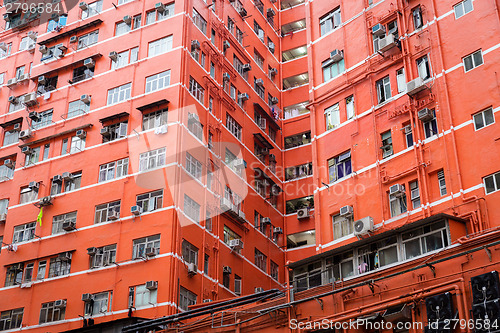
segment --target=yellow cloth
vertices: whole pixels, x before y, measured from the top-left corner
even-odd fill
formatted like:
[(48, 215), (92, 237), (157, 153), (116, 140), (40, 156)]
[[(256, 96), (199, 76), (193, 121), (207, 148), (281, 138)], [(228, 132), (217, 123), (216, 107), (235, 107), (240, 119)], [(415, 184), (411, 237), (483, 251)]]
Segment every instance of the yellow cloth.
[(42, 222), (43, 210), (43, 206), (42, 208), (41, 206), (40, 211), (37, 217), (37, 222), (39, 222), (39, 225), (42, 226)]

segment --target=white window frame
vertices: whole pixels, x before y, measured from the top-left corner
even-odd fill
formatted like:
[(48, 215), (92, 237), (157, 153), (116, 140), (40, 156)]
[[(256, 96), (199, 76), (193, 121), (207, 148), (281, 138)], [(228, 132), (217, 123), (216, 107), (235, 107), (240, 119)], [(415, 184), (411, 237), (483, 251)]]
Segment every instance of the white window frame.
[(131, 84), (130, 82), (125, 84), (108, 90), (107, 99), (107, 105), (111, 105), (119, 103), (124, 101), (130, 99), (131, 95), (131, 90), (132, 82)]
[[(485, 188), (485, 192), (487, 195), (493, 193), (494, 193), (500, 190), (500, 172), (496, 172), (496, 173), (489, 175), (483, 178), (484, 188)], [(494, 186), (492, 187), (487, 187), (487, 182)], [(493, 188), (493, 190), (488, 191), (488, 188)]]
[(157, 91), (162, 89), (170, 85), (170, 70), (168, 70), (163, 72), (146, 77), (145, 89), (145, 93), (148, 93)]
[(112, 210), (119, 213), (120, 211), (121, 202), (122, 201), (118, 200), (116, 201), (110, 202), (98, 205), (95, 207), (94, 220), (94, 224), (102, 223), (110, 221), (109, 218), (109, 214)]
[[(494, 124), (495, 122), (495, 115), (491, 106), (488, 108), (483, 110), (472, 115), (473, 123), (474, 123), (474, 127), (476, 131), (484, 128)], [(479, 116), (482, 123), (482, 124), (479, 128), (477, 121), (475, 120), (479, 118)], [(488, 118), (486, 117), (486, 113), (490, 113), (492, 117)], [(491, 118), (491, 122), (487, 123)]]
[(141, 258), (145, 257), (145, 250), (148, 248), (152, 248), (154, 249), (156, 254), (158, 255), (160, 251), (160, 234), (156, 234), (158, 235), (153, 235), (133, 240), (133, 258)]
[(167, 52), (171, 50), (172, 48), (173, 37), (172, 38), (172, 35), (165, 37), (148, 43), (148, 57), (153, 57)]
[(340, 120), (340, 105), (341, 104), (337, 103), (325, 109), (324, 114), (325, 112), (326, 129), (327, 131), (333, 129), (339, 125), (340, 125), (341, 121)]
[[(480, 49), (476, 51), (462, 58), (462, 59), (464, 70), (466, 73), (484, 64), (484, 60), (482, 52), (482, 49)], [(466, 63), (469, 59), (472, 66), (470, 69), (467, 69)], [(479, 54), (481, 62), (477, 64), (476, 63), (480, 59), (476, 59), (475, 55)]]
[(165, 165), (166, 159), (166, 146), (161, 148), (142, 153), (139, 156), (139, 172), (145, 172)]
[[(464, 16), (474, 10), (473, 3), (473, 1), (471, 0), (465, 0), (453, 6), (455, 17), (455, 19), (459, 19), (459, 18)], [(465, 8), (466, 3), (469, 4), (470, 4), (470, 10), (466, 11), (468, 10)], [(460, 7), (461, 13), (456, 11), (458, 10)]]

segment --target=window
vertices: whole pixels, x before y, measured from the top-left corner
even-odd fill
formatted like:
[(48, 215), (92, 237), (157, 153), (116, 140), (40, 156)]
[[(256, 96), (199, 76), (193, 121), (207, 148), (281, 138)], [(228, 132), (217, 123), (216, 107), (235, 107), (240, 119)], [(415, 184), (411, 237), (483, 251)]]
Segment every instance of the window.
[(70, 149), (69, 153), (72, 154), (83, 151), (85, 148), (85, 143), (86, 139), (85, 138), (81, 138), (77, 136), (73, 136), (71, 139)]
[(353, 217), (352, 215), (347, 217), (341, 216), (339, 214), (332, 216), (333, 230), (334, 241), (335, 240), (336, 240), (349, 235), (353, 233), (354, 232), (353, 221)]
[(163, 194), (163, 190), (159, 190), (151, 192), (150, 192), (143, 194), (137, 195), (136, 200), (136, 204), (141, 207), (142, 207), (143, 211), (146, 212), (153, 211), (162, 207)]
[(20, 328), (22, 324), (24, 308), (17, 308), (19, 309), (8, 310), (0, 312), (0, 331), (13, 329)]
[(12, 265), (5, 267), (7, 268), (5, 284), (5, 287), (12, 286), (17, 284), (18, 285), (22, 283), (23, 271), (24, 265), (23, 263), (19, 263), (17, 264)]
[[(241, 239), (241, 236), (236, 233), (228, 227), (224, 225), (224, 243), (227, 245), (229, 245), (230, 240), (237, 239)], [(240, 251), (239, 249), (238, 251)]]
[(67, 118), (70, 118), (78, 116), (89, 112), (90, 110), (90, 103), (85, 103), (79, 99), (77, 100), (69, 103), (68, 107), (68, 111)]
[(56, 303), (54, 302), (43, 303), (41, 309), (40, 313), (39, 324), (43, 324), (44, 323), (57, 321), (66, 319), (65, 318), (65, 316), (66, 304), (64, 299), (64, 305), (62, 306), (56, 306)]
[(274, 262), (275, 261), (270, 260), (270, 274), (273, 279), (277, 281), (278, 281), (279, 277), (279, 265)]
[(486, 194), (489, 194), (498, 191), (500, 188), (500, 172), (496, 173), (483, 178)]
[(62, 181), (54, 181), (54, 179), (52, 179), (51, 182), (51, 195), (53, 195), (60, 194), (62, 191)]
[(69, 260), (65, 257), (59, 257), (59, 256), (50, 259), (49, 271), (48, 276), (49, 278), (54, 277), (68, 275), (70, 272), (71, 264), (71, 260)]
[(389, 201), (390, 205), (391, 217), (393, 217), (401, 214), (407, 212), (407, 206), (406, 195), (404, 187), (404, 185), (401, 185), (403, 189), (400, 193), (396, 194), (389, 194)]
[(376, 81), (376, 87), (377, 91), (378, 101), (379, 104), (384, 102), (390, 98), (391, 98), (391, 92), (390, 81), (389, 76), (387, 76), (382, 79)]
[(431, 74), (430, 68), (429, 61), (427, 56), (424, 56), (424, 57), (417, 59), (417, 65), (419, 76), (422, 80), (426, 80), (430, 78)]
[(116, 60), (112, 60), (111, 65), (111, 69), (115, 69), (120, 68), (126, 66), (129, 62), (129, 50), (127, 50), (117, 54)]
[(47, 32), (51, 32), (55, 30), (57, 31), (58, 30), (65, 26), (67, 21), (67, 17), (66, 15), (62, 15), (55, 19), (52, 19), (48, 21)]
[(144, 24), (148, 25), (154, 23), (156, 20), (156, 10), (153, 10), (146, 13), (146, 23)]
[(196, 26), (206, 35), (207, 31), (207, 22), (193, 7), (193, 21)]
[(157, 289), (152, 289), (154, 290), (147, 289), (145, 284), (133, 287), (129, 287), (129, 307), (133, 307), (138, 308), (142, 306), (145, 306), (157, 303)]
[(20, 204), (21, 204), (37, 200), (38, 196), (38, 188), (36, 187), (32, 188), (28, 187), (23, 187), (25, 188), (21, 188), (20, 195)]
[(87, 47), (94, 44), (98, 42), (98, 30), (97, 30), (84, 35), (83, 35), (78, 38), (78, 42), (77, 49), (81, 49), (82, 48)]
[(413, 146), (414, 144), (413, 135), (413, 131), (410, 123), (409, 125), (404, 126), (403, 129), (405, 137), (406, 144), (408, 148)]
[(53, 109), (38, 113), (38, 117), (37, 121), (33, 120), (31, 124), (33, 129), (37, 129), (45, 127), (53, 123), (52, 122)]
[(124, 34), (128, 32), (132, 29), (132, 22), (129, 24), (123, 21), (121, 22), (116, 23), (115, 30), (115, 36), (119, 36)]
[(38, 268), (37, 275), (36, 279), (38, 280), (42, 280), (45, 278), (46, 270), (47, 261), (45, 260), (38, 262)]
[(2, 59), (8, 56), (10, 56), (12, 47), (12, 43), (8, 43), (7, 45), (7, 49), (5, 50), (0, 49), (0, 59)]
[(87, 5), (87, 9), (86, 10), (82, 10), (82, 12), (81, 16), (82, 20), (95, 15), (99, 14), (102, 10), (102, 0), (97, 0), (99, 1), (96, 1)]
[(196, 304), (197, 300), (197, 295), (188, 290), (181, 286), (180, 288), (179, 295), (179, 308), (182, 310), (187, 311), (189, 310), (189, 306)]
[(64, 191), (67, 192), (75, 190), (80, 188), (81, 182), (82, 173), (83, 172), (79, 171), (71, 174), (69, 179), (66, 179), (64, 182)]
[(9, 201), (9, 199), (0, 199), (0, 215), (2, 214), (6, 214), (8, 209)]
[(478, 130), (494, 123), (496, 121), (495, 120), (492, 108), (491, 107), (487, 109), (477, 113), (472, 116), (474, 124), (475, 130)]
[(195, 80), (191, 77), (190, 78), (189, 92), (202, 104), (204, 103), (204, 91), (205, 89)]
[(15, 78), (19, 80), (24, 74), (25, 68), (25, 66), (21, 66), (16, 68)]
[(338, 27), (341, 23), (341, 14), (340, 7), (338, 7), (320, 18), (320, 24), (321, 36), (322, 36), (333, 30)]
[(112, 296), (112, 291), (108, 292), (104, 292), (93, 294), (93, 302), (85, 302), (85, 315), (96, 315), (107, 312), (111, 310)]
[(63, 223), (66, 222), (76, 222), (77, 216), (77, 212), (75, 211), (76, 212), (65, 213), (67, 214), (58, 215), (53, 217), (52, 228), (52, 234), (57, 234), (62, 233), (64, 232), (63, 227)]
[(160, 234), (155, 235), (133, 240), (133, 258), (143, 258), (149, 253), (159, 254), (160, 250)]
[(213, 78), (215, 78), (215, 66), (213, 62), (210, 62), (210, 76)]
[(473, 4), (472, 0), (465, 0), (461, 2), (454, 6), (455, 18), (457, 19), (472, 11), (473, 9)]
[(182, 246), (182, 252), (183, 260), (187, 263), (192, 263), (196, 265), (198, 265), (198, 248), (193, 245), (187, 241), (183, 239)]
[(296, 147), (303, 145), (308, 144), (311, 142), (311, 134), (310, 132), (306, 132), (304, 133), (295, 135), (287, 137), (285, 137), (284, 143), (285, 149), (288, 149)]
[(148, 130), (160, 127), (160, 126), (167, 125), (168, 115), (168, 108), (164, 108), (166, 109), (159, 110), (152, 112), (144, 114), (143, 115), (143, 130)]
[(405, 73), (404, 68), (400, 68), (402, 69), (397, 70), (396, 75), (397, 83), (398, 93), (402, 93), (406, 91), (407, 87)]
[(195, 158), (190, 154), (186, 152), (186, 171), (195, 178), (201, 181), (202, 169), (202, 164)]
[(409, 183), (410, 191), (410, 197), (412, 204), (413, 209), (419, 208), (421, 205), (420, 194), (419, 189), (419, 185), (417, 180), (414, 181)]
[(312, 163), (305, 163), (307, 164), (298, 165), (300, 166), (289, 167), (285, 169), (285, 179), (286, 181), (304, 177), (312, 175)]
[(34, 48), (36, 44), (36, 38), (34, 39), (31, 38), (27, 36), (28, 37), (23, 37), (21, 40), (19, 48), (19, 51), (21, 51)]
[(103, 143), (123, 138), (127, 136), (128, 121), (124, 121), (122, 122), (116, 123), (106, 126), (107, 130), (102, 136), (103, 136)]
[(205, 254), (204, 257), (204, 274), (208, 275), (209, 274), (209, 270), (210, 258), (208, 254)]
[(148, 48), (148, 56), (151, 57), (161, 54), (165, 53), (170, 50), (171, 50), (173, 37), (172, 36), (168, 36), (161, 39), (154, 41), (150, 42)]
[(353, 118), (355, 115), (354, 98), (353, 94), (345, 99), (346, 105), (346, 112), (347, 118), (348, 120)]
[(336, 103), (336, 104), (326, 109), (325, 110), (325, 114), (326, 130), (330, 130), (340, 124), (340, 110), (339, 103)]
[(46, 53), (43, 56), (42, 54), (41, 60), (42, 62), (54, 58), (54, 57), (57, 58), (61, 57), (63, 55), (63, 51), (57, 47), (55, 46), (53, 46), (48, 48)]
[(32, 281), (33, 277), (34, 267), (34, 263), (28, 263), (25, 268), (24, 270), (23, 279), (23, 283), (28, 283)]
[(381, 145), (382, 153), (382, 157), (385, 158), (391, 156), (393, 153), (393, 149), (392, 140), (391, 131), (388, 131), (381, 134), (382, 147)]
[(254, 48), (254, 59), (256, 63), (259, 67), (263, 69), (264, 67), (264, 59)]
[(267, 270), (267, 256), (266, 256), (261, 252), (257, 249), (255, 249), (255, 265), (263, 271), (266, 272)]
[(432, 110), (433, 118), (429, 120), (424, 122), (423, 125), (426, 139), (427, 138), (429, 138), (433, 136), (438, 134), (437, 123), (437, 122), (435, 114), (435, 110)]
[(39, 161), (40, 147), (35, 147), (37, 148), (32, 148), (30, 153), (25, 155), (25, 166), (28, 166), (36, 163)]
[(166, 153), (166, 149), (165, 147), (139, 154), (139, 172), (144, 172), (161, 166), (165, 165)]
[(128, 174), (128, 169), (129, 159), (125, 158), (120, 160), (111, 162), (99, 166), (99, 177), (98, 182), (108, 181), (113, 179), (122, 177)]
[(121, 203), (120, 200), (112, 202), (103, 204), (95, 206), (95, 214), (94, 223), (96, 224), (111, 221), (110, 216), (114, 215), (116, 215), (112, 213), (118, 213), (118, 217), (119, 216)]
[(3, 85), (4, 84), (5, 76), (5, 71), (4, 73), (0, 73), (0, 85)]
[(322, 63), (323, 72), (323, 76), (324, 82), (330, 81), (345, 71), (345, 68), (344, 59), (334, 62), (333, 61), (329, 59)]
[(423, 26), (423, 22), (422, 11), (420, 6), (417, 7), (412, 10), (413, 22), (415, 31)]
[(351, 151), (346, 152), (341, 154), (335, 157), (328, 160), (329, 182), (331, 183), (340, 179), (352, 173), (351, 158)]
[(121, 86), (114, 88), (108, 90), (107, 103), (107, 105), (110, 105), (118, 103), (126, 100), (130, 98), (131, 92), (131, 83), (128, 83)]
[(479, 50), (467, 56), (462, 59), (463, 61), (465, 72), (467, 72), (483, 64), (482, 50)]
[(227, 114), (226, 115), (226, 126), (229, 131), (239, 140), (241, 141), (242, 135), (242, 128), (231, 115)]
[(200, 122), (196, 114), (190, 113), (188, 113), (188, 130), (192, 133), (200, 140), (202, 140), (203, 136), (203, 126)]
[(438, 184), (441, 196), (446, 195), (447, 193), (445, 178), (444, 172), (443, 170), (439, 170), (437, 174), (438, 180)]
[(66, 138), (62, 140), (62, 144), (61, 155), (65, 155), (68, 154), (68, 140), (70, 139)]
[(198, 223), (200, 220), (200, 210), (201, 206), (195, 201), (193, 199), (186, 195), (184, 195), (184, 213), (191, 219)]
[(254, 20), (254, 31), (260, 40), (264, 43), (265, 38), (265, 34), (264, 31), (257, 22), (258, 21)]
[(19, 131), (15, 130), (10, 130), (12, 131), (4, 131), (4, 135), (3, 146), (5, 146), (13, 144), (18, 142), (19, 140)]
[(241, 295), (241, 286), (242, 280), (241, 282), (241, 277), (235, 274), (234, 279), (234, 293), (239, 296)]
[(230, 288), (230, 273), (226, 271), (223, 271), (223, 286), (228, 289)]
[(410, 259), (432, 251), (434, 251), (442, 248), (448, 246), (448, 237), (444, 220), (443, 222), (439, 222), (432, 225), (422, 227), (402, 234), (403, 247), (405, 259)]
[(50, 144), (45, 144), (44, 147), (43, 155), (42, 160), (44, 161), (48, 159), (49, 159), (50, 148)]
[(106, 266), (116, 262), (116, 244), (111, 244), (113, 245), (109, 245), (97, 248), (96, 251), (95, 255), (92, 256), (90, 262), (90, 268), (94, 268)]
[(147, 93), (152, 92), (163, 89), (163, 88), (167, 87), (170, 83), (170, 70), (169, 70), (150, 76), (146, 78), (146, 85), (145, 92)]

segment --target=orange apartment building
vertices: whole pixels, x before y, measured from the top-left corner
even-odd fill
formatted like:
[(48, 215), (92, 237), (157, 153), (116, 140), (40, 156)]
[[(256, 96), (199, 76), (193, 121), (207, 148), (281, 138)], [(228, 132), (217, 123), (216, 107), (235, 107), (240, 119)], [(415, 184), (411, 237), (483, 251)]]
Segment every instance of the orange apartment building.
[[(445, 319), (476, 320), (499, 317), (498, 262), (499, 139), (495, 118), (499, 109), (498, 52), (500, 17), (497, 0), (441, 1), (437, 0), (283, 1), (122, 1), (63, 3), (70, 10), (51, 16), (6, 11), (15, 1), (6, 1), (1, 11), (6, 27), (0, 35), (1, 164), (0, 207), (1, 262), (6, 279), (0, 296), (0, 330), (51, 332), (69, 331), (96, 332), (125, 328), (126, 332), (157, 330), (196, 331), (315, 330), (319, 327), (290, 326), (290, 322), (310, 323), (356, 320), (366, 322), (436, 321), (441, 324), (424, 330), (442, 332)], [(474, 331), (468, 326), (454, 331)], [(353, 330), (371, 331), (367, 326)]]

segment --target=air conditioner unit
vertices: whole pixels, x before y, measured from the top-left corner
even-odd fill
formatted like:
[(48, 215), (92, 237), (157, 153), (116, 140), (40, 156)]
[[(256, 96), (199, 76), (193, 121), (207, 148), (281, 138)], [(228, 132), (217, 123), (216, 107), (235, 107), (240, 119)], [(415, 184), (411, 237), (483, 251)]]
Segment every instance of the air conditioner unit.
[(273, 229), (273, 233), (276, 234), (283, 234), (283, 229), (280, 227), (276, 227)]
[(87, 254), (90, 256), (95, 256), (97, 253), (97, 248), (95, 247), (91, 247), (87, 248)]
[(188, 116), (188, 121), (194, 121), (199, 122), (199, 118), (197, 114), (193, 113), (189, 113)]
[(156, 3), (155, 6), (155, 8), (158, 12), (163, 13), (166, 9), (164, 4), (160, 2), (161, 3)]
[(147, 281), (145, 285), (146, 287), (146, 289), (151, 290), (156, 290), (158, 287), (158, 281)]
[(111, 133), (110, 132), (109, 127), (105, 126), (107, 127), (103, 127), (100, 131), (100, 134), (105, 137), (106, 137), (110, 136)]
[(12, 78), (8, 80), (6, 85), (8, 86), (6, 87), (10, 87), (13, 86), (17, 84), (17, 78)]
[(156, 252), (155, 248), (149, 247), (145, 249), (145, 255), (148, 257), (152, 257), (156, 256)]
[(27, 155), (27, 154), (31, 154), (32, 153), (32, 149), (30, 147), (26, 146), (21, 148), (21, 152)]
[(226, 211), (228, 211), (232, 209), (232, 205), (231, 201), (227, 198), (223, 197), (221, 197), (220, 204), (221, 210), (225, 212)]
[(243, 241), (240, 239), (233, 239), (229, 241), (229, 247), (233, 250), (239, 250), (243, 249), (244, 245)]
[(378, 23), (372, 27), (372, 34), (376, 36), (380, 36), (385, 34), (386, 30), (384, 26), (382, 24)]
[(300, 219), (304, 219), (309, 217), (309, 208), (302, 208), (297, 210), (297, 218)]
[(385, 52), (397, 46), (397, 41), (398, 41), (393, 34), (389, 34), (384, 38), (380, 40), (379, 41), (379, 51), (381, 52)]
[(21, 82), (29, 79), (30, 77), (28, 73), (21, 75), (18, 77), (18, 82)]
[(9, 168), (13, 168), (15, 163), (14, 162), (12, 159), (8, 159), (4, 160), (4, 161), (3, 165)]
[(354, 235), (358, 236), (367, 234), (368, 233), (372, 231), (373, 231), (374, 227), (373, 218), (369, 216), (362, 219), (358, 220), (354, 222)]
[(48, 50), (47, 46), (43, 45), (39, 47), (39, 49), (40, 53), (45, 54), (49, 51)]
[(348, 205), (340, 208), (340, 216), (345, 217), (351, 217), (353, 214), (353, 207)]
[(411, 125), (408, 125), (404, 127), (404, 130), (405, 134), (409, 134), (412, 133), (412, 129)]
[(278, 71), (276, 68), (271, 68), (270, 71), (270, 75), (273, 76), (277, 75)]
[(136, 216), (140, 215), (141, 213), (142, 215), (143, 209), (141, 206), (135, 205), (131, 207), (131, 213)]
[(223, 266), (223, 273), (227, 274), (231, 274), (232, 272), (232, 271), (231, 267), (227, 266)]
[(22, 131), (19, 133), (19, 139), (24, 140), (29, 139), (31, 136), (31, 129), (27, 129)]
[(247, 101), (249, 99), (249, 95), (246, 93), (242, 93), (238, 95), (238, 99), (242, 101)]
[(264, 84), (264, 83), (263, 79), (256, 79), (255, 84), (258, 86), (263, 86)]
[(86, 138), (86, 134), (87, 134), (85, 130), (81, 129), (76, 131), (76, 136), (81, 139), (82, 139)]
[(208, 303), (213, 301), (210, 299), (205, 299), (204, 298), (203, 303)]
[(111, 221), (112, 221), (116, 220), (120, 218), (120, 213), (114, 209), (112, 209), (112, 208), (108, 210), (107, 215), (107, 219)]
[(411, 96), (416, 94), (421, 91), (425, 89), (426, 87), (420, 77), (417, 78), (407, 83), (407, 94)]
[(6, 213), (2, 213), (1, 215), (0, 213), (0, 222), (5, 222), (7, 217), (7, 214)]
[(197, 267), (195, 263), (188, 263), (187, 266), (188, 271), (188, 275), (192, 276), (193, 275), (197, 274)]
[(62, 43), (60, 44), (59, 44), (55, 47), (58, 49), (62, 52), (65, 52), (67, 49), (66, 45), (65, 47)]
[(111, 51), (109, 54), (109, 58), (114, 61), (116, 61), (118, 58), (118, 53), (115, 51)]
[(238, 169), (242, 169), (245, 168), (245, 161), (242, 159), (235, 159), (232, 163), (233, 166)]
[(433, 111), (428, 108), (424, 108), (424, 109), (419, 110), (417, 114), (419, 120), (423, 122), (429, 121), (430, 120), (434, 118), (434, 116)]
[(76, 221), (72, 220), (68, 221), (64, 221), (62, 224), (62, 226), (63, 230), (67, 231), (71, 231), (76, 229)]
[(271, 224), (271, 218), (267, 217), (263, 217), (261, 221), (261, 223), (262, 225)]
[(254, 289), (255, 293), (259, 293), (264, 292), (264, 288), (261, 287), (257, 287)]
[(40, 75), (42, 76), (39, 76), (37, 82), (38, 80), (38, 84), (45, 85), (47, 82), (47, 80), (45, 76), (44, 75)]
[(35, 41), (37, 38), (37, 33), (33, 31), (31, 31), (27, 33), (27, 38), (28, 36), (31, 40)]
[(132, 17), (129, 15), (127, 15), (123, 17), (124, 24), (125, 22), (128, 25), (130, 25), (132, 21)]
[(9, 103), (13, 104), (17, 104), (17, 97), (15, 96), (9, 96), (8, 101)]
[(250, 71), (251, 69), (251, 64), (243, 64), (242, 67), (242, 71), (245, 72)]
[(57, 308), (62, 308), (66, 307), (66, 300), (56, 300), (54, 303), (54, 307)]
[(420, 196), (419, 192), (419, 188), (414, 188), (416, 189), (411, 189), (410, 194), (410, 196), (412, 201), (418, 199)]
[(330, 59), (334, 62), (336, 62), (342, 60), (344, 56), (343, 55), (343, 51), (341, 50), (336, 49), (330, 52)]
[(52, 202), (52, 198), (51, 196), (48, 196), (41, 198), (39, 202), (39, 205), (42, 206), (47, 206), (51, 204)]
[(88, 58), (86, 59), (85, 59), (83, 63), (85, 67), (89, 68), (90, 69), (95, 67), (95, 62), (92, 58)]
[(72, 36), (71, 38), (70, 36), (69, 43), (72, 44), (76, 43), (78, 39), (77, 36)]
[(257, 34), (259, 39), (262, 41), (264, 41), (265, 35), (264, 31), (262, 30), (258, 30), (258, 34)]
[(60, 183), (64, 180), (63, 179), (61, 175), (55, 175), (52, 180), (53, 183)]
[(191, 43), (192, 50), (193, 49), (199, 50), (200, 48), (200, 42), (197, 40), (192, 40)]
[(272, 97), (271, 100), (271, 104), (273, 105), (277, 105), (279, 103), (279, 99), (276, 97)]
[(70, 261), (72, 258), (72, 254), (69, 252), (66, 252), (59, 254), (58, 258), (62, 261)]
[(90, 104), (91, 100), (91, 96), (87, 94), (83, 94), (85, 95), (81, 95), (80, 100), (82, 102), (86, 104)]
[(67, 181), (72, 179), (73, 177), (73, 175), (69, 172), (63, 172), (62, 174), (62, 178)]
[(18, 131), (20, 131), (21, 127), (21, 123), (16, 123), (15, 125), (14, 123), (13, 130)]
[(239, 12), (240, 16), (245, 17), (247, 16), (247, 10), (244, 8), (242, 6), (239, 10)]
[(22, 102), (27, 106), (33, 106), (37, 104), (37, 99), (36, 92), (32, 92), (32, 93), (27, 94), (23, 96), (23, 98)]
[(226, 40), (223, 42), (223, 49), (224, 51), (228, 49), (229, 47), (230, 49), (230, 42)]
[(231, 78), (230, 74), (226, 72), (227, 73), (223, 73), (223, 81), (229, 81)]
[(405, 190), (403, 186), (404, 185), (398, 184), (394, 184), (396, 185), (392, 185), (389, 190), (389, 194), (393, 196), (398, 197), (402, 196), (404, 194)]
[(7, 44), (5, 42), (1, 42), (0, 45), (0, 50), (1, 50), (5, 52), (6, 52), (8, 48)]
[(39, 121), (40, 118), (39, 117), (38, 113), (35, 111), (31, 111), (28, 116), (31, 120), (35, 122)]
[(94, 298), (95, 297), (91, 294), (89, 293), (85, 293), (83, 294), (82, 295), (82, 301), (87, 302), (91, 302)]
[(85, 2), (80, 2), (79, 4), (79, 8), (84, 11), (86, 11), (88, 8), (88, 4)]

